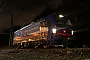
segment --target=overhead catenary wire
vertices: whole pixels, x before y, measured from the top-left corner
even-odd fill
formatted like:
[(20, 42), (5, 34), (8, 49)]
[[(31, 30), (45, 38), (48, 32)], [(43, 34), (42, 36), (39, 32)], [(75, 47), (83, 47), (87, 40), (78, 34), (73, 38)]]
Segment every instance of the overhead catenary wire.
[[(6, 1), (5, 2), (1, 8), (0, 11), (1, 12), (5, 5), (8, 0)], [(1, 0), (0, 4), (2, 1), (3, 0)]]

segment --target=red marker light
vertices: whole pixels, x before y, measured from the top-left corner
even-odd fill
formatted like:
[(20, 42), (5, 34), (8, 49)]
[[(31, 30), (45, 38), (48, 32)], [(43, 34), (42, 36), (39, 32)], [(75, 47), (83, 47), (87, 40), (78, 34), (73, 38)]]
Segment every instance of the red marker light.
[(66, 33), (66, 30), (63, 30), (64, 33)]

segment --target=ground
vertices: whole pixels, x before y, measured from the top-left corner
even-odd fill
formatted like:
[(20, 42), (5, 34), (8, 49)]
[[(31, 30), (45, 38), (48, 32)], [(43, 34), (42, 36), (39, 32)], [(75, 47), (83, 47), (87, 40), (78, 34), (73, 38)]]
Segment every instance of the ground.
[(50, 48), (46, 49), (37, 49), (39, 48), (35, 49), (16, 49), (12, 48), (14, 49), (1, 49), (0, 52), (0, 60), (90, 60), (90, 48), (52, 48), (48, 49)]

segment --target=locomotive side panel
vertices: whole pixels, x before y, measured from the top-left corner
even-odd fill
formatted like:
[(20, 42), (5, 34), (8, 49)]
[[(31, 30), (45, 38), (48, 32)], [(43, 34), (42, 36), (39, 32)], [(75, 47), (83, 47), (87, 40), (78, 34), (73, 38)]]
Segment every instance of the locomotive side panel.
[(47, 40), (48, 31), (48, 27), (45, 27), (43, 21), (38, 21), (40, 22), (36, 22), (26, 26), (18, 30), (14, 33), (14, 41), (13, 45), (17, 45), (15, 44), (19, 45), (17, 44), (23, 45), (23, 43), (26, 44), (31, 45), (29, 44), (34, 44), (34, 45), (38, 42), (39, 45), (43, 43)]

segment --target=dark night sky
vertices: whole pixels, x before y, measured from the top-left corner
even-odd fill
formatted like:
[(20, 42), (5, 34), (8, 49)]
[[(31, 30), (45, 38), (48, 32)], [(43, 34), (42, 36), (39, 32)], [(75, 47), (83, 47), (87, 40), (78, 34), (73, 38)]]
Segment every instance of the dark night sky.
[(40, 15), (41, 16), (40, 14), (48, 14), (53, 13), (62, 14), (67, 18), (65, 19), (70, 19), (72, 23), (73, 27), (75, 30), (81, 32), (79, 31), (88, 30), (90, 29), (89, 27), (90, 23), (89, 19), (90, 21), (89, 15), (90, 17), (90, 5), (88, 0), (79, 0), (81, 1), (77, 0), (0, 0), (0, 32), (1, 32), (5, 29), (9, 28), (10, 26), (11, 14), (15, 15), (14, 16), (14, 20), (13, 23), (14, 21), (14, 26), (18, 25), (22, 26), (26, 24), (31, 23), (31, 21), (33, 21), (36, 17)]
[(11, 14), (13, 13), (14, 17), (14, 25), (21, 25), (30, 23), (36, 16), (40, 15), (40, 12), (41, 14), (43, 10), (46, 9), (47, 5), (48, 6), (55, 8), (57, 8), (55, 7), (62, 3), (62, 1), (60, 0), (55, 1), (57, 0), (0, 0), (0, 32), (5, 29), (9, 27), (10, 27)]

